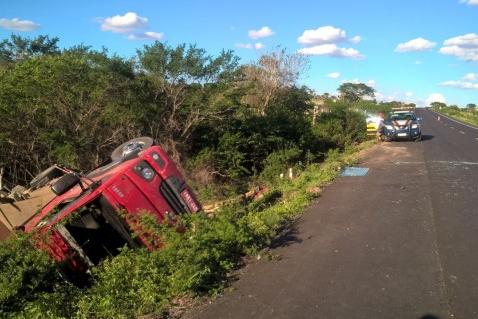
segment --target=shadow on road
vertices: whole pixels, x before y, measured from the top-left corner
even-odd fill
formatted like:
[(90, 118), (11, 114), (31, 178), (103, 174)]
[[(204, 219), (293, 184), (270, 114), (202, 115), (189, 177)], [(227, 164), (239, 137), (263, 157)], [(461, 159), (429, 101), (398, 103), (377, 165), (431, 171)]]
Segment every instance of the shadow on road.
[(281, 247), (287, 247), (293, 244), (302, 242), (302, 239), (298, 235), (298, 226), (297, 228), (298, 219), (290, 221), (288, 221), (279, 229), (278, 234), (272, 241), (270, 247), (273, 249)]
[[(424, 141), (430, 140), (434, 138), (434, 136), (432, 135), (422, 135), (421, 140)], [(424, 318), (427, 319), (432, 319), (430, 318)]]

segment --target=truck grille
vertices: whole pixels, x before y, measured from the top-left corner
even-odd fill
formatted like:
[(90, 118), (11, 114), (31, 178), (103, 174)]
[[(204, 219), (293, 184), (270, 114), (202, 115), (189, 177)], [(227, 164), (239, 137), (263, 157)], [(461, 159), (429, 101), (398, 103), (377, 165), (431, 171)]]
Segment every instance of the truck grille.
[(174, 211), (174, 212), (178, 214), (182, 214), (189, 213), (183, 202), (182, 198), (180, 196), (179, 192), (175, 192), (170, 186), (167, 181), (161, 183), (160, 188), (160, 192)]

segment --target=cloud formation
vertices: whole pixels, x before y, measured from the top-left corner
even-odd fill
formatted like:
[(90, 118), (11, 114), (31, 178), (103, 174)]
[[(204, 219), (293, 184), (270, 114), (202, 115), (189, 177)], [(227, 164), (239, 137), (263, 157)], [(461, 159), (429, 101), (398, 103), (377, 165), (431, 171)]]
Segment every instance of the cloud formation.
[(445, 55), (452, 55), (457, 57), (462, 60), (478, 62), (478, 35), (474, 33), (464, 35), (448, 39), (444, 41), (444, 47), (440, 48), (439, 52)]
[(469, 74), (465, 75), (463, 79), (466, 80), (472, 81), (476, 81), (478, 78), (478, 74), (474, 73), (467, 73)]
[(254, 39), (264, 38), (267, 37), (271, 36), (275, 34), (276, 33), (269, 28), (270, 27), (265, 26), (258, 30), (252, 30), (248, 31), (248, 34), (249, 38)]
[(342, 42), (351, 43), (357, 43), (361, 41), (360, 37), (358, 36), (348, 39), (344, 30), (330, 26), (324, 26), (314, 30), (305, 30), (302, 35), (298, 38), (298, 42), (308, 47), (296, 51), (300, 54), (309, 55), (322, 55), (339, 58), (344, 58), (363, 59), (364, 57), (357, 49), (338, 47), (337, 44)]
[(327, 77), (335, 79), (340, 77), (341, 74), (338, 72), (332, 72), (334, 73), (327, 74)]
[(128, 37), (129, 40), (159, 40), (163, 38), (164, 36), (164, 34), (163, 33), (151, 32), (146, 32), (144, 33), (140, 33), (130, 34)]
[(247, 49), (254, 49), (259, 50), (264, 48), (264, 45), (261, 43), (259, 42), (254, 44), (250, 43), (237, 43), (234, 45), (238, 48)]
[(478, 0), (460, 0), (460, 3), (465, 3), (469, 5), (478, 5)]
[(122, 16), (118, 15), (102, 19), (101, 30), (106, 31), (110, 31), (114, 33), (129, 34), (127, 37), (128, 40), (140, 40), (144, 41), (149, 40), (159, 40), (165, 37), (163, 33), (149, 31), (147, 32), (136, 32), (139, 30), (144, 30), (149, 29), (148, 23), (148, 19), (144, 17), (139, 16), (133, 12), (129, 12)]
[(0, 27), (2, 27), (8, 30), (20, 31), (29, 32), (27, 31), (32, 31), (37, 29), (41, 26), (40, 25), (31, 21), (25, 20), (19, 20), (18, 18), (8, 19), (4, 18), (0, 19)]
[(365, 57), (356, 50), (352, 48), (341, 48), (334, 44), (325, 44), (301, 49), (297, 51), (299, 54), (310, 55), (324, 55), (332, 57), (341, 58), (347, 58), (362, 59)]
[(304, 30), (303, 35), (298, 38), (298, 42), (304, 45), (310, 46), (314, 46), (344, 42), (358, 43), (362, 40), (359, 36), (349, 39), (346, 36), (346, 31), (330, 26), (319, 27), (319, 28), (315, 30)]
[(478, 78), (478, 75), (475, 73), (467, 73), (463, 78), (463, 80), (455, 81), (447, 81), (440, 83), (441, 84), (439, 85), (452, 87), (460, 89), (478, 89), (478, 83), (476, 82)]
[(440, 85), (444, 86), (448, 86), (457, 88), (462, 89), (477, 89), (478, 91), (478, 83), (475, 83), (463, 81), (444, 81), (446, 82), (442, 82)]
[(443, 95), (439, 93), (433, 93), (429, 95), (429, 96), (426, 100), (427, 105), (431, 105), (431, 103), (435, 102), (446, 103), (446, 99), (445, 99), (444, 95)]
[(437, 44), (436, 42), (432, 42), (423, 38), (420, 37), (409, 41), (407, 42), (398, 44), (394, 51), (397, 52), (409, 52), (424, 51), (432, 49)]
[(148, 19), (139, 16), (133, 12), (129, 12), (122, 16), (118, 15), (104, 19), (104, 21), (100, 28), (104, 31), (110, 31), (114, 33), (127, 33), (138, 30), (148, 29)]

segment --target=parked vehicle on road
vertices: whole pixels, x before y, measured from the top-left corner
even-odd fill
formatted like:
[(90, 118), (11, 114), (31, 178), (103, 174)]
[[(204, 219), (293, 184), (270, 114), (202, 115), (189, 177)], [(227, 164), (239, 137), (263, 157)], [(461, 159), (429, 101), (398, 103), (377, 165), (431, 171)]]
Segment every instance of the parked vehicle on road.
[(400, 140), (408, 140), (421, 141), (421, 127), (419, 122), (420, 120), (416, 115), (414, 111), (410, 109), (393, 109), (389, 114), (387, 118), (383, 124), (383, 132), (381, 136), (383, 140), (387, 141)]
[(196, 213), (202, 209), (193, 191), (188, 185), (174, 163), (161, 147), (155, 145), (150, 137), (142, 137), (126, 142), (115, 149), (111, 155), (111, 159), (99, 167), (85, 174), (71, 169), (55, 166), (47, 170), (34, 179), (35, 186), (40, 187), (32, 192), (49, 189), (52, 199), (41, 206), (40, 210), (23, 224), (18, 227), (28, 233), (36, 233), (37, 246), (47, 250), (54, 259), (64, 265), (63, 269), (68, 277), (82, 276), (88, 268), (96, 264), (105, 257), (118, 254), (118, 249), (126, 245), (133, 248), (144, 247), (154, 249), (159, 247), (135, 221), (140, 214), (148, 214), (154, 218), (158, 224), (166, 222), (175, 224), (180, 215)]
[(379, 115), (373, 114), (367, 114), (366, 117), (366, 123), (367, 135), (371, 136), (375, 136), (377, 131), (379, 127), (379, 125), (382, 120)]

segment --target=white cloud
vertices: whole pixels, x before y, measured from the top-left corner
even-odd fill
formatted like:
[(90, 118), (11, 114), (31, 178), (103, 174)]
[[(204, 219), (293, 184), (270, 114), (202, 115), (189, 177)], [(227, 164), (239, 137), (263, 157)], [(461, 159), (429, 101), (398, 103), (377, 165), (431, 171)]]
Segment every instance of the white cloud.
[(478, 5), (478, 0), (460, 0), (460, 3), (465, 3), (469, 5)]
[(385, 98), (383, 94), (379, 92), (375, 92), (375, 96), (376, 100), (381, 101), (385, 100)]
[(130, 40), (159, 40), (163, 38), (164, 36), (164, 34), (163, 33), (151, 32), (146, 32), (144, 33), (138, 33), (129, 35), (128, 38)]
[(473, 33), (472, 34), (468, 34), (449, 39), (444, 41), (444, 47), (440, 48), (439, 52), (445, 55), (453, 55), (457, 57), (462, 60), (478, 62), (478, 35)]
[(397, 52), (407, 52), (422, 51), (429, 50), (434, 47), (437, 43), (421, 38), (416, 38), (405, 43), (401, 43), (396, 47), (394, 51)]
[(439, 84), (443, 86), (448, 86), (461, 89), (477, 89), (478, 91), (478, 83), (469, 82), (465, 81), (446, 81)]
[(143, 17), (138, 16), (135, 12), (128, 12), (123, 16), (117, 15), (113, 17), (106, 18), (100, 28), (104, 31), (111, 31), (115, 33), (126, 33), (138, 30), (144, 29), (148, 29), (148, 19)]
[(344, 30), (330, 26), (324, 26), (314, 30), (304, 30), (303, 35), (298, 38), (298, 42), (308, 47), (296, 51), (300, 54), (309, 55), (322, 55), (340, 58), (346, 58), (361, 59), (365, 58), (359, 51), (353, 48), (348, 48), (338, 47), (336, 43), (344, 42), (353, 43), (357, 43), (361, 41), (361, 36), (356, 36), (350, 39), (347, 38)]
[(429, 95), (429, 96), (426, 100), (427, 105), (429, 105), (434, 102), (446, 103), (446, 99), (445, 98), (442, 94), (438, 93), (433, 93)]
[(275, 34), (269, 27), (265, 26), (266, 27), (263, 27), (259, 30), (251, 30), (248, 32), (248, 36), (253, 39), (257, 39), (271, 36)]
[(253, 47), (254, 46), (250, 43), (237, 43), (236, 42), (235, 47), (239, 48), (248, 49), (252, 49)]
[(350, 83), (359, 84), (363, 83), (367, 85), (367, 86), (374, 87), (376, 83), (376, 81), (372, 79), (365, 82), (357, 78), (356, 78), (352, 80), (343, 80), (342, 83)]
[(25, 20), (20, 21), (18, 18), (8, 19), (4, 18), (0, 19), (0, 27), (2, 27), (9, 30), (22, 31), (32, 31), (37, 29), (41, 26), (40, 25), (31, 21)]
[(343, 42), (348, 42), (357, 43), (361, 41), (361, 37), (356, 36), (351, 39), (347, 39), (345, 31), (331, 26), (320, 27), (315, 30), (304, 30), (303, 35), (298, 38), (298, 42), (304, 45), (309, 45), (314, 46), (327, 44), (331, 44)]
[(418, 60), (414, 62), (416, 65), (420, 65), (424, 62)]
[(334, 73), (327, 74), (327, 77), (335, 79), (339, 78), (341, 74), (338, 72), (332, 72)]
[(469, 34), (468, 34), (449, 39), (444, 41), (444, 45), (447, 46), (457, 46), (465, 48), (478, 48), (478, 35), (473, 33)]
[(469, 74), (465, 75), (463, 79), (466, 80), (472, 81), (476, 81), (478, 78), (478, 74), (474, 73), (467, 73)]
[(340, 48), (336, 46), (338, 45), (332, 44), (326, 44), (322, 45), (319, 45), (307, 48), (304, 48), (297, 51), (299, 54), (310, 55), (324, 55), (328, 56), (341, 58), (346, 57), (357, 59), (363, 59), (364, 57), (360, 52), (352, 48)]
[(412, 97), (413, 97), (414, 93), (409, 91), (410, 92), (406, 92), (405, 95), (405, 96), (409, 98)]
[(254, 45), (254, 49), (259, 50), (264, 48), (264, 45), (263, 44), (259, 42), (260, 43), (255, 43)]
[(361, 41), (361, 37), (360, 36), (356, 36), (354, 37), (350, 39), (349, 38), (349, 42), (354, 43), (359, 43)]
[(352, 80), (343, 80), (342, 83), (351, 83), (358, 84), (363, 82), (361, 81), (357, 78), (356, 78)]
[(263, 44), (258, 42), (258, 43), (253, 44), (249, 43), (237, 43), (236, 42), (235, 47), (245, 49), (254, 49), (259, 50), (264, 48), (264, 46)]

